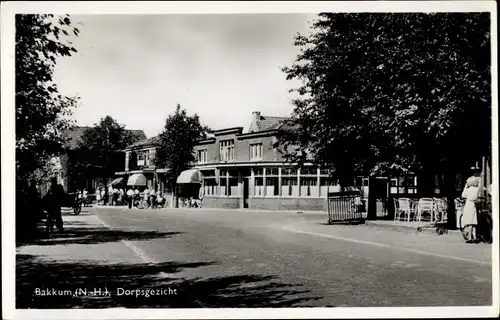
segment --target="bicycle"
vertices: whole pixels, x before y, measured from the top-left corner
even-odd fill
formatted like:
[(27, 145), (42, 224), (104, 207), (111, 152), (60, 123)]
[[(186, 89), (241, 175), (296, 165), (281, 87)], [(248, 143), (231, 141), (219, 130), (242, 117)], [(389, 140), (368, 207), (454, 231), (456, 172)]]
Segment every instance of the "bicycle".
[[(493, 238), (492, 231), (493, 221), (492, 223), (492, 218), (489, 212), (483, 208), (481, 203), (476, 205), (478, 206), (477, 210), (477, 217), (478, 223), (476, 227), (476, 235), (478, 239), (482, 242), (487, 243), (492, 243)], [(464, 239), (467, 240), (469, 239), (469, 231), (465, 227), (462, 222), (463, 212), (459, 215), (459, 228)]]
[(74, 204), (73, 206), (73, 210), (75, 215), (79, 215), (81, 213), (82, 207), (83, 202), (82, 199), (77, 199)]

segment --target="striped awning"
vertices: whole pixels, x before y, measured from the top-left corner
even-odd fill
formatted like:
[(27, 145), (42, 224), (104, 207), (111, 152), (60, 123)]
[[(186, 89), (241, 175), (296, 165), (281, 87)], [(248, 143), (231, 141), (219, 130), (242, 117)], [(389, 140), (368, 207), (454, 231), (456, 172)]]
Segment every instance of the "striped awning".
[(107, 185), (109, 186), (115, 186), (120, 184), (124, 182), (125, 178), (121, 177), (117, 178), (112, 181)]
[(177, 183), (181, 184), (190, 183), (197, 183), (201, 184), (203, 178), (201, 172), (197, 170), (193, 169), (191, 170), (187, 170), (182, 172), (177, 179)]
[(134, 174), (129, 177), (127, 182), (127, 186), (134, 186), (143, 187), (147, 186), (147, 181), (146, 177), (142, 174)]

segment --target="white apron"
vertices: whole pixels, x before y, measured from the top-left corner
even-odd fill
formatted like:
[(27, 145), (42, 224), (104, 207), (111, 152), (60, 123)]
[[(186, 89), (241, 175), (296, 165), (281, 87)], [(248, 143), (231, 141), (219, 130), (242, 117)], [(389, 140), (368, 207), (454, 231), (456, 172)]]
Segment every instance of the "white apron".
[(462, 226), (477, 225), (477, 211), (476, 207), (475, 202), (478, 198), (479, 192), (479, 187), (475, 187), (471, 186), (472, 187), (465, 188), (462, 194), (462, 198), (467, 198), (463, 209)]

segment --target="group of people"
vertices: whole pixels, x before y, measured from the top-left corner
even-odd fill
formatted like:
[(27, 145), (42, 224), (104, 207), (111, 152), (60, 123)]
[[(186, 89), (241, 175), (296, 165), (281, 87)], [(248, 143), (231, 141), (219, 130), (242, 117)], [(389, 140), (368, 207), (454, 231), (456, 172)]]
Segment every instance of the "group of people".
[(166, 200), (162, 195), (161, 191), (154, 192), (154, 190), (147, 188), (141, 193), (138, 188), (132, 189), (134, 188), (129, 188), (126, 193), (129, 210), (133, 207), (138, 207), (143, 203), (146, 208), (150, 207), (154, 209), (160, 206), (165, 206)]
[[(108, 193), (106, 196), (106, 191), (104, 187), (98, 187), (96, 191), (96, 201), (98, 205), (103, 205), (107, 203), (111, 204), (112, 205), (120, 205), (124, 203), (125, 201), (125, 191), (123, 188), (119, 188), (111, 186), (109, 186), (108, 189)], [(107, 196), (108, 198), (105, 197)]]

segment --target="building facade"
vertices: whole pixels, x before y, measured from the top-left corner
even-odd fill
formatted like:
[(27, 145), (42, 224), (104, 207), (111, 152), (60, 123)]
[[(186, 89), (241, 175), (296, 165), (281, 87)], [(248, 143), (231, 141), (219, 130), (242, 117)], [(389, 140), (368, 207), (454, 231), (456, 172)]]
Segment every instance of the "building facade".
[[(72, 188), (76, 185), (75, 181), (72, 181), (65, 169), (65, 163), (72, 160), (76, 157), (75, 152), (84, 134), (87, 130), (92, 129), (92, 127), (80, 126), (75, 127), (63, 132), (62, 135), (65, 141), (65, 154), (59, 157), (55, 157), (50, 160), (53, 166), (53, 175), (58, 179), (58, 183), (61, 184), (66, 191), (73, 191)], [(77, 184), (84, 184), (77, 187), (82, 187), (92, 192), (99, 186), (104, 186), (104, 181), (102, 177), (95, 176), (85, 177), (85, 181), (81, 181)], [(146, 139), (146, 136), (143, 130), (126, 130), (133, 134), (139, 142)], [(117, 170), (123, 170), (123, 163), (117, 156), (116, 167)]]
[(124, 150), (125, 154), (125, 170), (121, 172), (117, 172), (116, 175), (124, 178), (128, 180), (132, 177), (139, 177), (141, 174), (144, 178), (145, 183), (139, 185), (139, 188), (147, 188), (151, 190), (160, 190), (164, 193), (170, 193), (164, 180), (164, 174), (168, 171), (163, 168), (157, 168), (155, 162), (156, 152), (160, 137), (156, 136), (135, 143), (131, 145)]
[(286, 118), (280, 117), (270, 117), (262, 115), (258, 112), (254, 112), (248, 132), (244, 133), (242, 127), (237, 127), (218, 130), (214, 132), (212, 137), (199, 142), (195, 149), (197, 157), (197, 162), (194, 169), (199, 170), (203, 176), (202, 191), (204, 207), (224, 208), (275, 209), (282, 210), (326, 210), (327, 204), (326, 199), (328, 193), (339, 188), (329, 177), (329, 172), (311, 165), (301, 168), (285, 162), (281, 154), (274, 147), (276, 130)]

